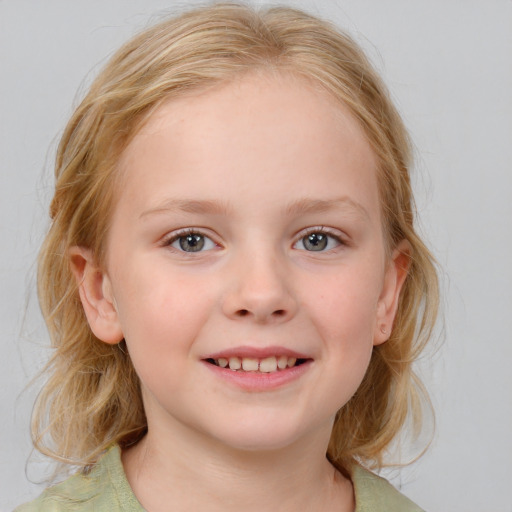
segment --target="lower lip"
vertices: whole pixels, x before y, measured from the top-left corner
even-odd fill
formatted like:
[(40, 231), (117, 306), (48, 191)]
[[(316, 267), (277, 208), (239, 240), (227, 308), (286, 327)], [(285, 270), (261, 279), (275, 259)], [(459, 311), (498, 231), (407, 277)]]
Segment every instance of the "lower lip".
[(309, 360), (298, 366), (291, 367), (286, 369), (268, 373), (260, 372), (255, 372), (235, 371), (228, 368), (223, 368), (204, 361), (203, 362), (215, 375), (245, 390), (254, 392), (263, 391), (268, 391), (282, 387), (298, 379), (306, 373), (310, 368), (313, 361)]

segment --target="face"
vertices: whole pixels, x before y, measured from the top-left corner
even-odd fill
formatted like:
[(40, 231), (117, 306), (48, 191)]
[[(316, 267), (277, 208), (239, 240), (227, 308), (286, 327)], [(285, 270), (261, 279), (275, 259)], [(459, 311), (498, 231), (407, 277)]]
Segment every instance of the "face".
[(252, 75), (203, 93), (169, 102), (159, 108), (134, 138), (120, 160), (121, 186), (109, 234), (106, 264), (100, 272), (83, 253), (84, 273), (91, 275), (80, 291), (93, 332), (106, 342), (113, 343), (124, 337), (141, 382), (149, 427), (168, 432), (192, 432), (215, 443), (245, 450), (282, 448), (315, 435), (328, 437), (336, 411), (350, 399), (363, 379), (374, 345), (384, 342), (390, 330), (403, 274), (398, 256), (386, 257), (377, 183), (375, 158), (356, 120), (334, 100), (296, 77)]

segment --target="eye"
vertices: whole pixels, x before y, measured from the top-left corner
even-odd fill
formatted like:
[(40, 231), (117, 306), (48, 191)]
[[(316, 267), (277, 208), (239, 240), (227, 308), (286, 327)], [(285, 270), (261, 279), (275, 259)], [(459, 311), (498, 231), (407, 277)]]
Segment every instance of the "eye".
[(293, 248), (316, 252), (327, 251), (333, 249), (343, 244), (339, 237), (321, 230), (314, 230), (316, 231), (311, 231), (297, 241)]
[(213, 249), (216, 247), (216, 243), (208, 237), (198, 232), (188, 231), (189, 232), (178, 234), (173, 236), (165, 242), (165, 245), (169, 246), (179, 251), (184, 252), (191, 253), (205, 251)]

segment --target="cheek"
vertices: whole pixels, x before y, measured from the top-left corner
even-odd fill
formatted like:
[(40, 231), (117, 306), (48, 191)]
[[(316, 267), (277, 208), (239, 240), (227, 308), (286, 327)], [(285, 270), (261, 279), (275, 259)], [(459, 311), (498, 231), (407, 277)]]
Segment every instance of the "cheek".
[(339, 273), (323, 285), (315, 296), (309, 299), (309, 309), (313, 311), (319, 328), (328, 334), (329, 339), (335, 338), (347, 340), (354, 339), (361, 339), (361, 336), (368, 337), (372, 342), (380, 291), (379, 285), (381, 277), (369, 269), (353, 270)]
[(347, 403), (359, 387), (367, 370), (372, 355), (379, 291), (375, 284), (375, 275), (369, 277), (367, 272), (358, 273), (353, 272), (335, 277), (310, 304), (311, 318), (322, 339), (323, 347), (322, 359), (324, 364), (327, 389), (323, 395), (329, 402), (331, 411), (335, 412)]
[(122, 329), (132, 357), (136, 358), (139, 354), (144, 358), (148, 347), (160, 354), (170, 354), (188, 350), (196, 339), (210, 314), (214, 303), (211, 289), (205, 286), (204, 280), (185, 278), (172, 273), (166, 274), (161, 269), (157, 271), (151, 264), (141, 266), (131, 266), (128, 272), (116, 276), (119, 314)]

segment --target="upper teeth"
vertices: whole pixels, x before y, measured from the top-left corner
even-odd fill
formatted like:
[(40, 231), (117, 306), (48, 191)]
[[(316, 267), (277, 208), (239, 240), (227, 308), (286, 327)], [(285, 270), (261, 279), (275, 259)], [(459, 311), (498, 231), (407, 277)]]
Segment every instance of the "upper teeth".
[(293, 367), (296, 363), (297, 359), (293, 357), (281, 356), (272, 356), (261, 359), (246, 357), (241, 358), (237, 357), (223, 358), (216, 359), (214, 363), (223, 368), (229, 367), (232, 370), (238, 370), (267, 373), (273, 372), (279, 369), (282, 370), (288, 367)]

